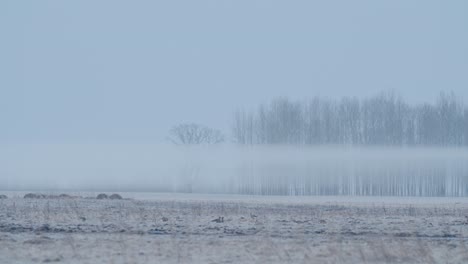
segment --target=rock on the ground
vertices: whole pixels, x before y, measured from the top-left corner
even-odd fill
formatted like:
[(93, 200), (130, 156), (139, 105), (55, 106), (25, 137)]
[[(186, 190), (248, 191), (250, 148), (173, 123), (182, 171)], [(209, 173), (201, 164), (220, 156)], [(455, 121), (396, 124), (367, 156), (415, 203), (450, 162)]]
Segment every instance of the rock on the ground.
[(78, 196), (73, 196), (66, 194), (55, 195), (51, 194), (47, 195), (48, 194), (34, 193), (28, 193), (23, 197), (26, 199), (64, 199), (81, 198)]
[(0, 197), (0, 199), (6, 199), (9, 198), (5, 195), (1, 194)]
[(46, 198), (46, 196), (42, 194), (30, 193), (26, 193), (28, 194), (24, 195), (24, 199), (39, 199)]
[(106, 194), (100, 193), (102, 194), (98, 194), (96, 198), (97, 199), (108, 199), (109, 198), (107, 194)]
[(113, 194), (109, 196), (109, 199), (118, 200), (122, 200), (123, 199), (122, 196), (121, 196), (118, 194)]

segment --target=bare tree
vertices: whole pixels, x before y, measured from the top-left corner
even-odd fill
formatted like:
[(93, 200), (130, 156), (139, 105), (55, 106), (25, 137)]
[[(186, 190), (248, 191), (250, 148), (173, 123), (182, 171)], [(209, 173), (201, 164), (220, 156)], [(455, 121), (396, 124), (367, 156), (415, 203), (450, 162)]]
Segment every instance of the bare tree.
[(452, 93), (442, 93), (435, 104), (409, 105), (400, 97), (392, 91), (381, 93), (376, 96), (360, 100), (356, 98), (342, 98), (340, 102), (316, 97), (309, 101), (297, 102), (292, 102), (286, 98), (277, 98), (269, 104), (261, 104), (257, 112), (241, 110), (234, 115), (233, 135), (236, 142), (242, 144), (329, 144), (410, 146), (415, 145), (457, 146), (468, 145), (468, 110), (458, 98)]
[(253, 113), (248, 113), (243, 110), (237, 110), (234, 115), (234, 122), (232, 130), (235, 142), (241, 144), (254, 144), (253, 134), (254, 128), (254, 124)]
[(215, 144), (224, 142), (225, 138), (223, 134), (220, 130), (214, 129), (201, 125), (193, 123), (185, 123), (174, 126), (169, 132), (169, 140), (175, 144), (182, 145), (210, 144)]

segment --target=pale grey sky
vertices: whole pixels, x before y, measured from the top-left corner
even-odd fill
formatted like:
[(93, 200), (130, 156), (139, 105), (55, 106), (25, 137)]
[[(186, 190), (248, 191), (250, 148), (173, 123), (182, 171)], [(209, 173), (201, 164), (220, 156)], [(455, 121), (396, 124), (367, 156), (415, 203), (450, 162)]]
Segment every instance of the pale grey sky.
[(0, 142), (163, 142), (169, 127), (180, 122), (193, 121), (220, 128), (228, 132), (232, 113), (237, 106), (252, 106), (278, 96), (301, 98), (319, 95), (337, 98), (346, 95), (369, 96), (383, 90), (396, 90), (410, 102), (432, 101), (441, 90), (454, 91), (468, 102), (468, 1), (393, 0), (383, 1), (302, 1), (242, 0), (156, 1), (81, 0), (77, 1), (31, 1), (3, 0), (0, 5)]

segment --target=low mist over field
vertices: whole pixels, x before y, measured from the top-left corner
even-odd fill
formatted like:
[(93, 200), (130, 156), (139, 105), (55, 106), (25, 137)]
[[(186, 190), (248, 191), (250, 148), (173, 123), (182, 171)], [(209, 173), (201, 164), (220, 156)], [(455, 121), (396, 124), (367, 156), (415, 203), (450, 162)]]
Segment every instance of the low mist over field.
[(15, 145), (2, 145), (0, 152), (0, 172), (7, 180), (0, 183), (0, 189), (12, 190), (19, 189), (42, 189), (147, 191), (251, 194), (276, 195), (362, 195), (427, 196), (468, 196), (468, 150), (464, 148), (419, 148), (318, 146), (314, 147), (286, 146), (238, 146), (225, 144), (208, 146), (190, 146), (127, 144), (49, 144)]
[(0, 173), (5, 180), (0, 182), (0, 190), (98, 190), (172, 192), (299, 196), (310, 195), (392, 196), (468, 196), (468, 108), (463, 101), (452, 92), (441, 92), (434, 103), (411, 104), (393, 92), (383, 92), (371, 97), (359, 99), (344, 97), (338, 100), (316, 97), (307, 100), (295, 101), (282, 96), (266, 104), (260, 104), (256, 110), (238, 108), (229, 119), (231, 130), (224, 130), (192, 122), (177, 123), (167, 130), (163, 144), (152, 141), (124, 140), (109, 143), (105, 141), (83, 141), (7, 142), (0, 145)]

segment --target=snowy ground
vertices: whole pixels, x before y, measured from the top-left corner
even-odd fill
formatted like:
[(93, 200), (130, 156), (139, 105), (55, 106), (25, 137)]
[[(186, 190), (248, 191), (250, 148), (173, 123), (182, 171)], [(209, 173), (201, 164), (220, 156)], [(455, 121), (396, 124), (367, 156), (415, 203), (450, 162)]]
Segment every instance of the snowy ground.
[[(468, 263), (468, 198), (435, 198), (343, 197), (260, 197), (244, 196), (120, 193), (129, 200), (102, 200), (82, 198), (64, 199), (22, 199), (22, 192), (3, 192), (9, 199), (0, 199), (0, 263), (36, 263), (51, 262), (74, 263), (305, 263)], [(95, 197), (95, 193), (70, 193), (76, 195)]]

